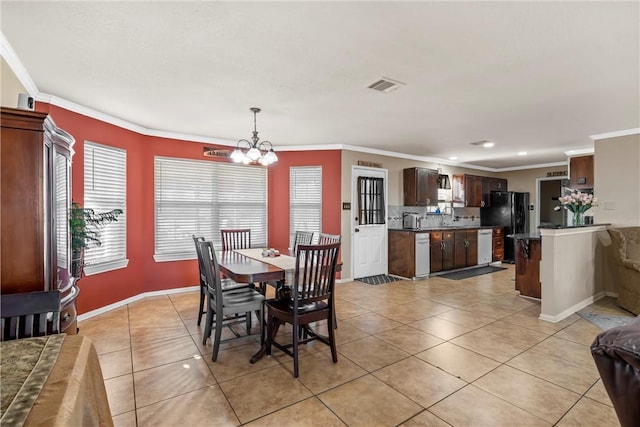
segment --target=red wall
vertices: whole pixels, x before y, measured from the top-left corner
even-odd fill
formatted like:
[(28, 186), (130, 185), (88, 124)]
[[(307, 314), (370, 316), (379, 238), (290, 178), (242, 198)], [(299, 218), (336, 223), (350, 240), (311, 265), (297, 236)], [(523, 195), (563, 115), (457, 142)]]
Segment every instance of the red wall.
[[(205, 144), (143, 135), (52, 105), (37, 103), (37, 110), (49, 112), (57, 126), (70, 133), (76, 140), (72, 168), (72, 200), (83, 204), (84, 172), (84, 140), (127, 149), (127, 204), (125, 213), (127, 222), (127, 256), (130, 262), (126, 268), (84, 277), (78, 283), (80, 290), (77, 309), (80, 314), (123, 300), (141, 293), (196, 285), (198, 281), (197, 261), (156, 262), (153, 258), (154, 250), (154, 156), (162, 156), (214, 161), (218, 160), (202, 157)], [(313, 152), (278, 152), (279, 162), (269, 168), (268, 200), (269, 230), (269, 247), (284, 248), (288, 247), (289, 225), (289, 166), (318, 165), (323, 166), (323, 231), (340, 235), (340, 192), (341, 154), (339, 150)], [(216, 145), (207, 144), (210, 148)]]
[(268, 225), (269, 245), (280, 250), (286, 250), (289, 245), (289, 168), (293, 166), (322, 166), (322, 231), (331, 234), (341, 234), (341, 150), (330, 150), (326, 151), (312, 151), (286, 152), (278, 153), (279, 162), (269, 167), (268, 179), (269, 205), (268, 209), (269, 221)]

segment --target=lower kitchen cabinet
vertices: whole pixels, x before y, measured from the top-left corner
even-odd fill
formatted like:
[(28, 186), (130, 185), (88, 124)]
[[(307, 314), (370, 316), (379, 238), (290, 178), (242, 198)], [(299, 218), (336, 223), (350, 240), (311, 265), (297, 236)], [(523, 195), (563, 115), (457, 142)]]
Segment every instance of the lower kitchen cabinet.
[(394, 231), (389, 231), (388, 240), (388, 273), (403, 277), (415, 277), (415, 232), (407, 231)]
[(430, 272), (433, 273), (454, 268), (454, 232), (445, 231), (447, 232), (430, 232)]
[(494, 228), (492, 236), (492, 259), (494, 262), (499, 261), (503, 261), (504, 257), (504, 228)]
[(470, 266), (474, 266), (478, 264), (478, 255), (477, 230), (469, 230), (465, 231), (454, 231), (454, 268), (462, 268)]

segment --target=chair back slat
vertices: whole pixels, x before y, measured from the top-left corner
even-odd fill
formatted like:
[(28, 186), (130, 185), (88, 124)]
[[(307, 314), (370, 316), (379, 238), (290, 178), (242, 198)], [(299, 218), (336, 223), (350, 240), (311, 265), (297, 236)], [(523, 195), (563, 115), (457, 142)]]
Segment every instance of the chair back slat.
[(4, 341), (60, 333), (60, 291), (45, 291), (43, 292), (34, 292), (2, 295), (0, 299), (1, 335), (0, 340)]
[(251, 247), (251, 236), (250, 229), (225, 229), (221, 231), (222, 249), (223, 251), (239, 249), (247, 249)]
[(336, 268), (340, 243), (334, 243), (322, 245), (299, 245), (296, 254), (295, 291), (293, 292), (294, 298), (294, 308), (318, 301), (331, 299), (334, 289)]

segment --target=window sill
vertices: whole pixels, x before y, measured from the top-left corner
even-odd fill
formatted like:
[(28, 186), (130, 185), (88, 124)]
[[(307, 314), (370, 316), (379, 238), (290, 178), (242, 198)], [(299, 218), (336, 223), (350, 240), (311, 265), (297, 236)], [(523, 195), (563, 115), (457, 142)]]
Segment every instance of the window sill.
[(176, 253), (172, 254), (154, 254), (153, 258), (157, 262), (169, 262), (176, 261), (195, 260), (196, 258), (195, 254), (191, 253), (192, 254), (183, 254)]
[(129, 259), (120, 260), (91, 265), (84, 265), (84, 275), (89, 276), (106, 272), (119, 269), (126, 268), (128, 265)]

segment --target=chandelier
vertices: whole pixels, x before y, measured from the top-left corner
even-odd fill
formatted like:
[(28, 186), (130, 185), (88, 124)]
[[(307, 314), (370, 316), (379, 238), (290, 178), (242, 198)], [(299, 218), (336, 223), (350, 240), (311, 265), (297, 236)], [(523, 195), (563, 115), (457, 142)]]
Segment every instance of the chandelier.
[(259, 142), (258, 133), (256, 129), (256, 114), (260, 112), (260, 108), (253, 107), (249, 109), (254, 113), (254, 129), (252, 139), (251, 137), (252, 142), (245, 139), (239, 140), (235, 149), (230, 156), (231, 160), (236, 163), (251, 164), (259, 164), (267, 166), (278, 161), (278, 158), (273, 149), (272, 143), (268, 141)]

